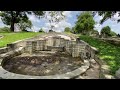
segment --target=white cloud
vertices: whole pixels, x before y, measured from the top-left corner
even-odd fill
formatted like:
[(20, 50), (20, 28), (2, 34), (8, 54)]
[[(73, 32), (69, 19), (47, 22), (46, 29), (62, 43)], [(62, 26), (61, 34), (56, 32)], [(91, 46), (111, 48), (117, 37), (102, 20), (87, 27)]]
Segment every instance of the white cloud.
[(64, 11), (63, 14), (64, 15), (67, 17), (72, 17), (71, 12), (72, 11)]
[(95, 25), (95, 29), (99, 31), (97, 32), (100, 32), (102, 28), (102, 24), (101, 26), (99, 23)]
[(94, 19), (98, 24), (99, 22), (103, 17), (98, 15), (98, 13), (94, 16)]
[[(112, 19), (109, 19), (102, 24), (102, 25), (98, 23), (95, 25), (95, 29), (96, 29), (100, 32), (102, 28), (106, 26), (110, 26), (111, 30), (117, 33), (120, 33), (119, 29), (120, 27), (120, 23), (117, 23), (117, 20), (120, 19), (120, 17), (118, 17), (118, 12), (117, 15), (116, 13)], [(101, 17), (97, 15), (96, 16), (95, 18), (94, 16), (94, 20), (97, 22), (99, 22), (100, 21), (102, 17)]]
[[(72, 18), (72, 16), (71, 11), (65, 11), (64, 10), (63, 15), (65, 15), (65, 19), (61, 20), (60, 22), (56, 24), (57, 23), (50, 23), (56, 27), (52, 30), (54, 30), (58, 32), (63, 31), (65, 27), (71, 27), (72, 26), (70, 22), (66, 21), (69, 19), (67, 18)], [(43, 27), (43, 28), (45, 31), (49, 31), (50, 29), (50, 24), (48, 20), (50, 19), (50, 17), (48, 13), (47, 15), (47, 19), (44, 19), (45, 23)], [(59, 17), (59, 16), (58, 15), (58, 17)]]
[(116, 20), (120, 19), (118, 12), (113, 16), (113, 18), (111, 19)]
[[(57, 24), (53, 23), (51, 24), (55, 26), (56, 27), (52, 30), (54, 30), (58, 32), (63, 31), (65, 27), (71, 27), (72, 25), (68, 22), (65, 20), (63, 20)], [(42, 28), (46, 31), (49, 31), (50, 27), (50, 23), (49, 24), (48, 22), (44, 24), (46, 25)]]
[(2, 21), (0, 16), (0, 27), (2, 27), (6, 26)]
[(41, 29), (37, 26), (34, 26), (30, 29), (26, 29), (29, 31), (37, 32)]
[(31, 20), (33, 22), (41, 23), (39, 22), (41, 22), (39, 18), (38, 18), (34, 15), (28, 15), (30, 21)]

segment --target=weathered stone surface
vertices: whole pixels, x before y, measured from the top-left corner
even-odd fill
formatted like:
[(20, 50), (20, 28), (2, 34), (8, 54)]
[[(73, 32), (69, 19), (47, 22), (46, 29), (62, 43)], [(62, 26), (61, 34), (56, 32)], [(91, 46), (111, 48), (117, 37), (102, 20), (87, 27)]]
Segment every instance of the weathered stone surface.
[(102, 65), (101, 68), (101, 72), (105, 74), (105, 73), (109, 73), (110, 71), (109, 67), (110, 68), (108, 65)]
[(105, 79), (115, 79), (115, 77), (111, 75), (107, 74), (104, 74), (103, 77)]
[(115, 76), (115, 77), (120, 79), (120, 69), (116, 71)]
[[(56, 46), (54, 47), (60, 47), (62, 44), (62, 48), (63, 46), (65, 51), (66, 49), (66, 53), (67, 52), (74, 57), (79, 57), (80, 56), (80, 52), (85, 52), (84, 57), (88, 58), (88, 52), (90, 52), (91, 48), (91, 47), (84, 42), (79, 41), (81, 42), (75, 41), (65, 40), (64, 38), (60, 38), (62, 37), (55, 35), (57, 36), (52, 37), (52, 36), (48, 38), (46, 38), (43, 40), (36, 41), (38, 40), (31, 41), (27, 41), (26, 46), (27, 46), (26, 49), (27, 47), (26, 51), (30, 53), (41, 50), (51, 50), (50, 47), (51, 46), (52, 47)], [(94, 54), (93, 50), (92, 53), (89, 53), (89, 56), (94, 55)], [(31, 43), (31, 44), (28, 43), (32, 42)], [(94, 58), (93, 56), (92, 58)]]
[(3, 47), (5, 48), (0, 48), (0, 54), (5, 53), (8, 51), (8, 47)]

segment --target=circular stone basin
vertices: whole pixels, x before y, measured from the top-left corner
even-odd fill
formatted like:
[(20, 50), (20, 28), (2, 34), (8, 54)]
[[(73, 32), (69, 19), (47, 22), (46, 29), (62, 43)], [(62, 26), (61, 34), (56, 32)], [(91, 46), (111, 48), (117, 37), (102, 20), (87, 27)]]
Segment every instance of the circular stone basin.
[(81, 57), (74, 58), (67, 54), (63, 52), (64, 53), (53, 53), (47, 54), (49, 53), (45, 54), (41, 53), (38, 55), (37, 55), (38, 53), (34, 55), (23, 55), (25, 54), (18, 56), (14, 57), (8, 60), (7, 58), (7, 60), (3, 60), (4, 62), (2, 67), (6, 70), (10, 72), (16, 73), (19, 74), (27, 75), (40, 76), (46, 76), (58, 74), (62, 74), (73, 71), (74, 70), (80, 68), (83, 63), (83, 61), (79, 58)]

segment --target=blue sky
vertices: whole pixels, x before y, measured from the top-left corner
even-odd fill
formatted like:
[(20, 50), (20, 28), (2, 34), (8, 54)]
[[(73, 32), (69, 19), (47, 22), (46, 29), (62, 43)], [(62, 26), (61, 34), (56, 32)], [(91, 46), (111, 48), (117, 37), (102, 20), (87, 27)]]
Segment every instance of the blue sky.
[[(80, 13), (80, 11), (64, 11), (64, 15), (67, 17), (55, 26), (57, 27), (54, 29), (59, 32), (63, 31), (65, 27), (73, 27), (74, 26), (76, 21), (77, 21), (77, 19), (76, 15), (79, 15)], [(101, 28), (108, 25), (111, 27), (112, 31), (117, 32), (115, 33), (120, 33), (119, 27), (120, 29), (120, 23), (116, 23), (118, 22), (115, 20), (120, 19), (120, 16), (119, 18), (117, 13), (112, 19), (113, 20), (110, 19), (106, 21), (101, 25), (100, 26), (99, 22), (102, 18), (102, 16), (100, 16), (96, 15), (94, 18), (94, 20), (98, 23), (95, 25), (95, 29), (97, 29), (100, 33)], [(39, 29), (41, 28), (46, 31), (47, 31), (51, 28), (50, 27), (48, 20), (43, 18), (41, 19), (36, 18), (34, 15), (28, 15), (29, 19), (32, 21), (33, 25), (32, 29), (30, 30), (35, 31), (41, 30)], [(0, 27), (6, 26), (2, 23), (1, 19), (0, 18)], [(116, 21), (113, 21), (114, 20)]]

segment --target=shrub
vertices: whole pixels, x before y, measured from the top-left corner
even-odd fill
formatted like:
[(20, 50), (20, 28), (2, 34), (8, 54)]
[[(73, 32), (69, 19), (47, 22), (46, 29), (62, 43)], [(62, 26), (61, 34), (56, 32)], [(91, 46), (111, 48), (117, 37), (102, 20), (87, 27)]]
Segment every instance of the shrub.
[(10, 28), (6, 27), (2, 27), (4, 28), (0, 28), (0, 31), (1, 33), (6, 32), (10, 32)]

